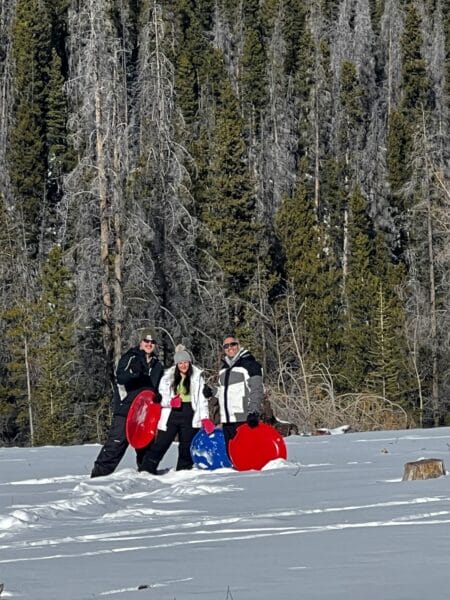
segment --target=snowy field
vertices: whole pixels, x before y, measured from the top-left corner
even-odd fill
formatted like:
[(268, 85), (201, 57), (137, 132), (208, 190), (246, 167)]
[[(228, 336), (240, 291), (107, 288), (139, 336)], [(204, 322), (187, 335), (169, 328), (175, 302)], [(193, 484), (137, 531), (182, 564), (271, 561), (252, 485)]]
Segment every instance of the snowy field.
[(441, 458), (450, 469), (450, 427), (431, 430), (360, 433), (315, 437), (287, 437), (288, 460), (270, 463), (264, 471), (239, 473), (232, 470), (173, 472), (175, 446), (166, 456), (161, 467), (169, 470), (159, 477), (137, 473), (134, 468), (134, 451), (129, 450), (119, 470), (111, 476), (92, 480), (88, 476), (100, 446), (48, 447), (34, 449), (0, 448), (0, 582), (5, 585), (0, 599), (59, 600), (115, 599), (120, 600), (324, 600), (442, 600), (450, 598), (450, 477), (402, 483), (404, 463), (422, 458)]

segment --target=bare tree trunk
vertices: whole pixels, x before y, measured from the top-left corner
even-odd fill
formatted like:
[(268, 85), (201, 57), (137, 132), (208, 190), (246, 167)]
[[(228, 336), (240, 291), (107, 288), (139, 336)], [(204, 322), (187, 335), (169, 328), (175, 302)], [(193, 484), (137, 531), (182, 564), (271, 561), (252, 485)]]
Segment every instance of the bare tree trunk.
[(319, 136), (319, 119), (318, 96), (320, 92), (319, 86), (317, 84), (316, 88), (315, 103), (315, 121), (314, 125), (315, 131), (315, 153), (314, 176), (314, 204), (317, 218), (319, 218), (320, 185), (320, 164), (319, 155), (320, 151)]
[[(113, 346), (113, 362), (115, 366), (118, 363), (122, 350), (123, 308), (122, 268), (123, 248), (121, 217), (119, 209), (119, 198), (116, 197), (114, 218), (112, 224), (115, 242), (115, 248), (113, 260), (113, 280), (112, 284), (114, 292), (114, 314), (112, 334)], [(114, 160), (117, 174), (119, 167), (118, 148), (116, 143)], [(118, 195), (118, 190), (115, 188), (115, 195)]]
[(349, 248), (348, 231), (349, 217), (348, 208), (345, 208), (344, 213), (343, 238), (343, 245), (342, 268), (343, 290), (344, 298), (347, 298), (346, 291), (346, 283), (348, 272), (348, 256)]
[(410, 269), (411, 281), (412, 289), (401, 295), (404, 305), (412, 307), (409, 311), (411, 315), (410, 323), (411, 327), (405, 321), (405, 337), (407, 341), (409, 349), (409, 354), (411, 358), (413, 372), (417, 385), (417, 391), (419, 403), (419, 425), (423, 428), (424, 406), (424, 400), (421, 375), (419, 365), (419, 356), (421, 320), (423, 316), (421, 309), (419, 298), (419, 292), (417, 289), (417, 278), (415, 272), (415, 261), (411, 260)]
[(392, 29), (389, 23), (388, 43), (388, 55), (387, 78), (387, 117), (391, 116), (392, 98), (392, 62), (391, 58), (392, 46)]
[(401, 87), (401, 52), (400, 41), (403, 28), (402, 10), (400, 4), (397, 0), (386, 0), (384, 4), (383, 14), (380, 23), (380, 40), (385, 54), (384, 67), (386, 86), (385, 94), (386, 112), (386, 118), (389, 118), (392, 111), (396, 109), (399, 99), (399, 90)]
[[(265, 332), (266, 328), (262, 318), (260, 316), (259, 321), (261, 329), (260, 330), (260, 336), (261, 352), (264, 372), (268, 371), (267, 370), (267, 344)], [(261, 316), (264, 312), (264, 299), (265, 297), (264, 290), (261, 285), (261, 275), (260, 262), (258, 259), (257, 266), (257, 282), (258, 290), (259, 308)]]
[(30, 444), (33, 448), (34, 444), (34, 423), (32, 405), (31, 384), (30, 367), (29, 363), (28, 346), (28, 342), (26, 337), (24, 337), (24, 356), (26, 375), (27, 393), (29, 421), (30, 431)]
[[(383, 366), (384, 368), (385, 348), (385, 328), (384, 319), (385, 315), (383, 287), (381, 282), (379, 288), (379, 293), (380, 315), (380, 331), (381, 357)], [(386, 379), (385, 374), (383, 369), (382, 382), (382, 397), (386, 399)]]
[[(428, 269), (429, 281), (430, 315), (431, 355), (432, 361), (432, 405), (434, 425), (439, 426), (440, 415), (439, 404), (438, 354), (436, 296), (435, 263), (433, 241), (433, 219), (430, 187), (432, 176), (430, 172), (429, 160), (426, 156), (425, 161), (426, 180), (427, 184), (424, 187), (426, 198), (427, 230), (427, 244), (429, 271)], [(427, 155), (428, 151), (427, 137), (424, 110), (422, 108), (422, 130), (424, 145), (424, 154)]]
[(98, 175), (98, 186), (100, 217), (100, 251), (102, 270), (102, 311), (103, 333), (103, 342), (107, 355), (110, 356), (111, 352), (111, 294), (109, 280), (109, 265), (110, 261), (109, 250), (109, 227), (107, 190), (105, 164), (104, 149), (104, 140), (102, 130), (102, 122), (101, 103), (99, 86), (97, 79), (95, 93), (96, 144), (96, 163)]
[[(127, 142), (122, 133), (127, 130), (127, 106), (124, 54), (123, 48), (118, 48), (111, 64), (112, 71), (109, 75), (106, 65), (99, 62), (100, 49), (95, 47), (100, 43), (98, 34), (99, 20), (98, 7), (90, 4), (91, 34), (96, 55), (92, 59), (96, 61), (93, 67), (93, 82), (95, 133), (95, 161), (100, 226), (101, 308), (103, 344), (110, 369), (116, 364), (121, 353), (121, 344), (123, 313), (122, 268), (122, 233), (121, 229), (124, 170), (121, 158), (121, 151), (124, 155), (126, 164), (128, 153)], [(115, 85), (115, 90), (110, 88), (111, 83), (108, 74)], [(115, 44), (111, 37), (111, 44)]]
[(435, 286), (434, 258), (433, 243), (433, 233), (431, 200), (429, 196), (427, 198), (427, 222), (428, 244), (429, 272), (430, 294), (430, 317), (431, 325), (430, 329), (432, 349), (432, 403), (435, 427), (439, 425), (439, 391), (438, 368), (437, 337), (436, 291)]
[[(311, 402), (309, 388), (309, 383), (307, 375), (302, 351), (299, 345), (297, 337), (297, 333), (298, 325), (293, 321), (293, 317), (290, 305), (290, 299), (291, 298), (287, 297), (287, 317), (292, 338), (293, 344), (295, 350), (295, 354), (299, 362), (301, 372), (304, 384), (305, 401), (308, 413), (311, 414)], [(295, 297), (293, 294), (292, 298), (295, 303)], [(300, 310), (301, 313), (302, 306)]]

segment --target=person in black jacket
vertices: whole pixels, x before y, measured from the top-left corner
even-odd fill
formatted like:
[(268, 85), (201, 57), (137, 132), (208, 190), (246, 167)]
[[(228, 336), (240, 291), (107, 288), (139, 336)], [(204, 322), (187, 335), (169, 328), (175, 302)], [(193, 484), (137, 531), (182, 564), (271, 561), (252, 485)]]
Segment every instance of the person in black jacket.
[[(126, 435), (126, 421), (129, 409), (135, 397), (143, 390), (151, 390), (157, 393), (155, 401), (161, 401), (161, 397), (158, 392), (158, 386), (164, 371), (163, 366), (155, 355), (156, 345), (156, 339), (151, 330), (147, 329), (141, 332), (139, 345), (131, 348), (120, 358), (116, 372), (116, 383), (114, 409), (112, 423), (105, 443), (96, 459), (90, 477), (109, 475), (114, 471), (127, 450), (129, 444)], [(146, 449), (136, 450), (137, 464), (139, 470)]]
[(218, 398), (222, 427), (227, 449), (230, 441), (236, 434), (237, 428), (246, 422), (250, 428), (258, 427), (262, 410), (264, 395), (262, 366), (250, 352), (240, 346), (239, 339), (233, 335), (227, 335), (224, 339), (222, 347), (224, 354), (223, 362), (219, 374), (218, 386), (213, 388), (205, 384), (203, 392), (206, 398), (214, 396)]

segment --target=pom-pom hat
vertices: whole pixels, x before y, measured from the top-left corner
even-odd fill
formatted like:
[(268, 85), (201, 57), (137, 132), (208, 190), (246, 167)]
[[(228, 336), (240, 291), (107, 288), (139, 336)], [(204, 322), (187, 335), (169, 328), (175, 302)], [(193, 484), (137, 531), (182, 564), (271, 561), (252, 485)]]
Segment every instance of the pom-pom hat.
[(188, 362), (192, 363), (192, 358), (191, 356), (184, 346), (180, 344), (176, 346), (175, 350), (174, 359), (174, 363), (175, 365), (181, 362)]

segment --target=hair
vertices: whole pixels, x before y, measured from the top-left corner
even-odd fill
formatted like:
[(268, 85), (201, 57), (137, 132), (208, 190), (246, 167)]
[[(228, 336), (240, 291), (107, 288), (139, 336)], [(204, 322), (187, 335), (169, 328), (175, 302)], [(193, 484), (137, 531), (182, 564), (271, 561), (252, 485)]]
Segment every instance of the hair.
[[(189, 363), (189, 368), (184, 378), (183, 386), (187, 394), (191, 393), (190, 392), (190, 381), (193, 370), (192, 363)], [(182, 379), (182, 376), (179, 370), (178, 365), (175, 365), (174, 377), (173, 382), (173, 388), (175, 392)]]

